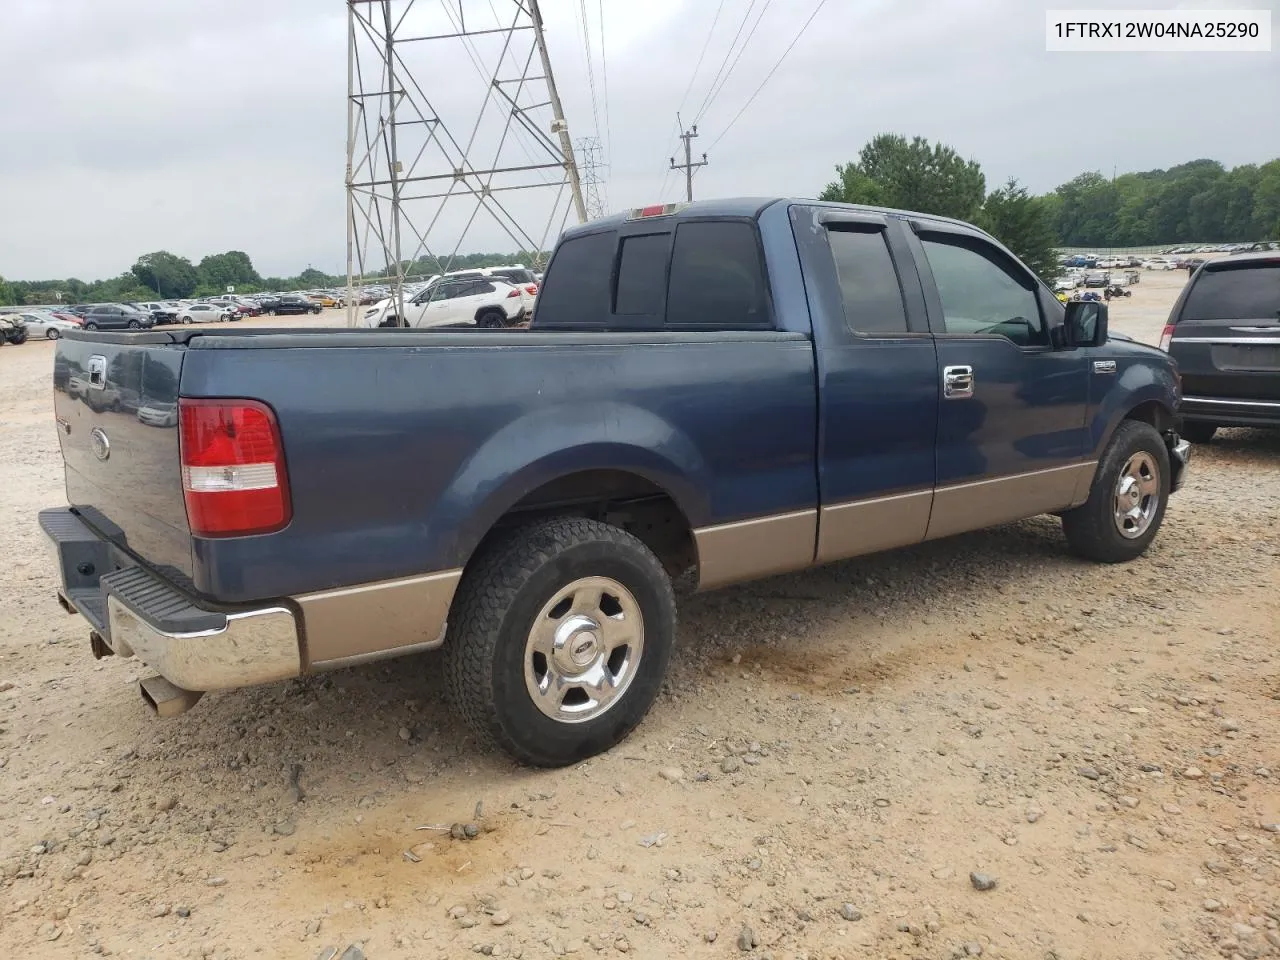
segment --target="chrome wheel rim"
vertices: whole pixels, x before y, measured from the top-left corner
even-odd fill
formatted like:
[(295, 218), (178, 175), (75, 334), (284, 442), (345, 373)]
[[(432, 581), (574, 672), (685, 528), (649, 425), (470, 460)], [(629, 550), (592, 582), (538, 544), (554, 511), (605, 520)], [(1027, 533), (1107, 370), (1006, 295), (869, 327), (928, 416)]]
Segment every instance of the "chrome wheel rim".
[(1138, 452), (1131, 456), (1120, 473), (1115, 489), (1114, 504), (1114, 518), (1119, 534), (1128, 539), (1135, 539), (1142, 536), (1149, 529), (1158, 509), (1160, 497), (1160, 478), (1155, 458), (1147, 452)]
[(609, 577), (589, 577), (576, 580), (558, 590), (539, 612), (528, 635), (524, 656), (525, 685), (535, 706), (543, 715), (562, 723), (583, 723), (602, 715), (621, 699), (635, 677), (643, 651), (644, 625), (638, 602), (628, 589)]

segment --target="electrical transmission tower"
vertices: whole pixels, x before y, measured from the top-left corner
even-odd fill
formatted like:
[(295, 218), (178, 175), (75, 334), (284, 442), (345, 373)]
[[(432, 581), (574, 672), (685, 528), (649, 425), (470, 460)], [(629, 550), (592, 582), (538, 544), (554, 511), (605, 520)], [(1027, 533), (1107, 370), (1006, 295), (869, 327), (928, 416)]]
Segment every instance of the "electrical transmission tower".
[(707, 153), (703, 153), (701, 161), (696, 162), (692, 160), (691, 141), (699, 136), (696, 122), (691, 130), (685, 130), (679, 135), (684, 145), (684, 164), (677, 164), (673, 156), (670, 161), (670, 170), (684, 170), (686, 181), (686, 200), (692, 203), (693, 197), (692, 181), (694, 169), (708, 165)]
[(584, 201), (588, 219), (593, 220), (603, 217), (606, 212), (607, 202), (603, 194), (603, 186), (599, 168), (604, 166), (602, 159), (603, 148), (598, 137), (584, 137), (576, 141), (576, 152), (579, 164)]
[(580, 222), (587, 218), (575, 157), (551, 67), (538, 0), (348, 0), (347, 248), (348, 324), (354, 326), (353, 287), (374, 276), (392, 286), (398, 316), (403, 317), (403, 287), (407, 277), (446, 271), (474, 228), (490, 240), (503, 235), (522, 253), (538, 262), (572, 211)]

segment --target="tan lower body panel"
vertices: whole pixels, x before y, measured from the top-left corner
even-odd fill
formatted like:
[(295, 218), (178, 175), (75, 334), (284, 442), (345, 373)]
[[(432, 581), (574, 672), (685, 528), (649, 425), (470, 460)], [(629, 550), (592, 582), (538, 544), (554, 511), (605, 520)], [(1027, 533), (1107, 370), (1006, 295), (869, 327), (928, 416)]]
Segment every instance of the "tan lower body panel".
[(814, 509), (702, 528), (694, 531), (699, 561), (699, 589), (710, 589), (753, 579), (805, 568), (813, 564), (818, 512)]
[(1077, 491), (1082, 483), (1086, 492), (1096, 470), (1096, 461), (1046, 469), (1027, 473), (937, 488), (927, 532), (927, 539), (935, 539), (1068, 508), (1077, 503)]
[(309, 665), (314, 669), (326, 669), (439, 646), (443, 641), (448, 611), (462, 573), (461, 569), (320, 592), (294, 598), (302, 611)]
[(934, 493), (931, 489), (909, 493), (842, 504), (823, 508), (820, 516), (817, 563), (825, 563), (917, 543), (923, 541), (928, 526)]

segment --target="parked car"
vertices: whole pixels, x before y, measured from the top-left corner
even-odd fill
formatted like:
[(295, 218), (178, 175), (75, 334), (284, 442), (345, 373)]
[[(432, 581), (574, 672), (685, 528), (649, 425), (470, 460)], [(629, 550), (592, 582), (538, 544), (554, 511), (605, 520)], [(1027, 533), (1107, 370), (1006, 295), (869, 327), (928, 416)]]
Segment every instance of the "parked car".
[[(78, 335), (58, 342), (53, 394), (71, 507), (41, 512), (40, 523), (57, 548), (61, 602), (90, 622), (96, 652), (138, 656), (157, 673), (141, 682), (143, 698), (163, 716), (187, 710), (203, 691), (267, 682), (441, 646), (454, 703), (479, 734), (529, 765), (574, 764), (619, 742), (641, 721), (662, 687), (676, 629), (672, 577), (687, 571), (703, 590), (1048, 513), (1060, 514), (1069, 546), (1092, 561), (1121, 562), (1143, 555), (1160, 528), (1169, 496), (1181, 485), (1190, 448), (1173, 430), (1179, 383), (1172, 359), (1158, 349), (1108, 334), (1106, 304), (1061, 303), (1005, 248), (974, 226), (932, 216), (805, 201), (744, 199), (647, 208), (567, 230), (553, 255), (530, 330), (299, 331), (285, 338), (183, 329), (163, 340)], [(127, 399), (98, 414), (67, 383), (72, 371), (88, 369)], [(130, 423), (142, 402), (177, 403), (178, 425), (139, 433)]]
[(302, 296), (294, 294), (282, 294), (274, 305), (267, 309), (268, 315), (321, 314), (322, 307)]
[(0, 319), (0, 346), (5, 343), (22, 344), (28, 339), (28, 328), (22, 317), (17, 314), (1, 314)]
[(84, 316), (83, 329), (89, 331), (97, 330), (148, 329), (154, 327), (155, 322), (151, 315), (130, 307), (118, 304), (99, 304), (91, 307)]
[(1180, 409), (1183, 436), (1195, 443), (1208, 443), (1220, 426), (1280, 426), (1280, 253), (1248, 253), (1204, 263), (1184, 289), (1164, 329), (1160, 344), (1177, 362), (1185, 394)]
[(167, 303), (155, 302), (146, 302), (135, 306), (150, 313), (157, 325), (175, 322), (179, 308), (174, 307)]
[(1144, 269), (1156, 271), (1167, 271), (1175, 269), (1175, 263), (1170, 259), (1166, 257), (1152, 257), (1142, 263)]
[(75, 322), (60, 318), (50, 313), (25, 312), (19, 315), (26, 325), (27, 336), (50, 339), (56, 339), (66, 331), (80, 329), (82, 324), (77, 318)]
[(1083, 281), (1083, 285), (1088, 288), (1097, 288), (1106, 287), (1110, 281), (1110, 274), (1106, 271), (1089, 271), (1084, 274)]
[(463, 324), (489, 328), (501, 328), (518, 324), (525, 316), (524, 295), (520, 289), (498, 278), (465, 274), (457, 276), (446, 275), (433, 282), (404, 304), (404, 318), (399, 318), (396, 301), (390, 297), (367, 309), (362, 322), (365, 327), (390, 327), (403, 326), (426, 328)]
[(239, 316), (233, 307), (211, 303), (193, 303), (182, 309), (177, 315), (177, 322), (183, 324), (235, 321)]
[(339, 301), (332, 295), (325, 293), (315, 293), (306, 295), (308, 299), (324, 308), (332, 308), (339, 306)]

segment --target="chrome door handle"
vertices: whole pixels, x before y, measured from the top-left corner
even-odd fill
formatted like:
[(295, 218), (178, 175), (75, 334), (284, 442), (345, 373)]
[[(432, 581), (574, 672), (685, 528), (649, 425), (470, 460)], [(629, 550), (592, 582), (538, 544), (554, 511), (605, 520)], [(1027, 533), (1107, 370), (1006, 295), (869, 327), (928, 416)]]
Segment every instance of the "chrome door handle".
[(960, 399), (973, 397), (975, 378), (972, 366), (966, 365), (956, 365), (943, 368), (943, 391), (945, 399)]

